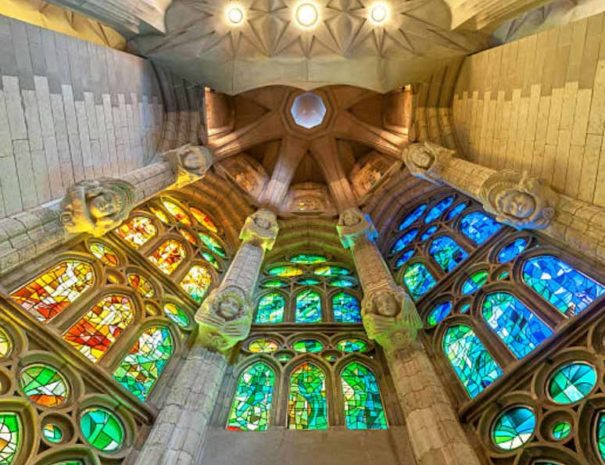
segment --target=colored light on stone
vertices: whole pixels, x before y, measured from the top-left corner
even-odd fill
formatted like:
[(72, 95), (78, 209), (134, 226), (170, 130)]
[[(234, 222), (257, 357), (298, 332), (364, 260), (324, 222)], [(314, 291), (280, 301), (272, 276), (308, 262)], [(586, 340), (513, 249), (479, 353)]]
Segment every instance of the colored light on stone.
[(444, 272), (448, 273), (454, 270), (462, 262), (468, 257), (468, 253), (463, 249), (449, 236), (443, 236), (434, 240), (431, 244), (429, 249), (429, 253), (431, 256)]
[(153, 298), (155, 295), (155, 291), (153, 286), (150, 281), (139, 274), (132, 273), (127, 275), (128, 283), (134, 290), (144, 298)]
[(198, 236), (201, 241), (209, 250), (217, 255), (222, 258), (226, 258), (227, 256), (225, 249), (221, 245), (218, 240), (208, 234), (202, 233), (198, 233)]
[(15, 459), (21, 448), (22, 437), (21, 424), (19, 417), (17, 414), (10, 412), (0, 412), (0, 465), (9, 465), (16, 464)]
[(302, 339), (304, 340), (299, 340), (293, 343), (292, 347), (296, 352), (303, 353), (316, 353), (321, 352), (324, 348), (323, 344), (319, 341), (315, 339)]
[(304, 272), (301, 268), (293, 266), (285, 265), (285, 266), (281, 265), (279, 266), (275, 266), (268, 269), (267, 273), (271, 276), (281, 277), (284, 278), (288, 278), (302, 275)]
[(481, 245), (502, 229), (503, 226), (490, 217), (483, 213), (475, 211), (468, 214), (463, 217), (460, 223), (460, 229), (463, 234), (477, 245)]
[(408, 246), (417, 237), (419, 230), (416, 228), (412, 228), (414, 229), (409, 230), (402, 235), (395, 243), (392, 247), (390, 251), (390, 255), (394, 255), (398, 253)]
[(264, 431), (268, 429), (270, 422), (271, 412), (275, 381), (275, 373), (268, 365), (262, 362), (257, 362), (247, 368), (240, 376), (238, 380), (236, 392), (234, 396), (227, 425), (227, 429), (233, 431)]
[(314, 270), (314, 274), (318, 276), (328, 277), (343, 276), (348, 276), (353, 274), (350, 269), (344, 267), (332, 265), (322, 266), (318, 267)]
[(114, 267), (119, 265), (120, 263), (118, 256), (113, 249), (104, 243), (95, 241), (90, 243), (89, 248), (90, 252), (105, 265)]
[(426, 266), (422, 263), (413, 263), (403, 272), (403, 282), (409, 290), (411, 296), (414, 300), (418, 300), (433, 288), (438, 283)]
[(46, 407), (58, 407), (65, 403), (69, 395), (69, 386), (64, 376), (52, 366), (40, 363), (27, 366), (21, 372), (19, 378), (20, 386), (24, 394), (34, 403)]
[(158, 231), (156, 227), (149, 218), (142, 216), (137, 216), (128, 221), (115, 230), (116, 234), (133, 247), (137, 249), (139, 248), (157, 235)]
[(422, 217), (428, 206), (427, 204), (422, 204), (417, 207), (409, 214), (404, 218), (398, 228), (400, 232), (406, 229), (417, 221)]
[(424, 220), (425, 223), (428, 224), (436, 220), (441, 217), (444, 212), (454, 203), (455, 197), (453, 196), (448, 196), (440, 201), (433, 207), (429, 211), (426, 216)]
[(527, 240), (523, 238), (519, 238), (501, 248), (498, 254), (497, 259), (499, 263), (508, 263), (516, 258), (526, 249), (529, 244)]
[(346, 353), (363, 353), (368, 352), (370, 348), (369, 344), (365, 341), (361, 339), (357, 338), (346, 338), (338, 341), (336, 345), (337, 350)]
[(328, 408), (326, 396), (326, 377), (324, 372), (317, 366), (309, 362), (305, 362), (298, 367), (292, 373), (290, 377), (290, 383), (288, 407), (288, 428), (298, 430), (324, 430), (328, 429)]
[(164, 273), (168, 275), (172, 274), (185, 259), (187, 254), (185, 248), (181, 242), (171, 239), (164, 242), (148, 257), (149, 261), (159, 268)]
[(279, 348), (279, 343), (273, 339), (267, 338), (259, 338), (255, 339), (248, 344), (247, 350), (253, 353), (271, 353), (276, 352)]
[(383, 430), (388, 428), (386, 418), (381, 399), (380, 390), (374, 373), (364, 365), (358, 362), (350, 362), (343, 370), (341, 374), (341, 384), (345, 410), (345, 423), (348, 429), (353, 430)]
[(322, 321), (322, 302), (321, 295), (316, 291), (310, 289), (306, 289), (296, 294), (295, 321), (297, 323), (317, 323)]
[(173, 303), (166, 303), (164, 306), (164, 313), (169, 319), (182, 328), (188, 328), (191, 324), (191, 319), (187, 313), (177, 305)]
[(447, 301), (436, 304), (431, 311), (427, 319), (427, 324), (432, 327), (436, 326), (438, 324), (446, 318), (451, 312), (452, 308), (452, 304), (450, 301)]
[(551, 434), (552, 438), (558, 441), (566, 439), (571, 433), (572, 426), (569, 422), (565, 421), (557, 421), (552, 425)]
[(489, 277), (489, 273), (485, 270), (481, 270), (474, 273), (463, 283), (461, 291), (465, 295), (469, 295), (474, 293), (484, 286), (487, 282)]
[(322, 263), (328, 261), (327, 257), (322, 255), (306, 254), (298, 254), (290, 259), (291, 263), (302, 265), (310, 265)]
[(327, 110), (324, 102), (321, 96), (311, 92), (307, 92), (297, 96), (294, 100), (291, 109), (291, 115), (298, 126), (307, 129), (312, 129), (321, 125), (324, 120)]
[(42, 427), (42, 433), (45, 439), (49, 442), (55, 444), (61, 443), (63, 439), (63, 433), (61, 429), (58, 425), (52, 423), (48, 423)]
[(354, 296), (345, 292), (340, 292), (332, 296), (332, 302), (333, 318), (336, 323), (361, 323), (361, 306), (359, 300)]
[(162, 204), (173, 218), (180, 223), (186, 226), (191, 226), (192, 224), (191, 219), (184, 209), (178, 205), (174, 202), (167, 199), (162, 199)]
[(280, 293), (272, 292), (273, 293), (266, 294), (261, 297), (258, 303), (255, 323), (260, 324), (277, 324), (283, 322), (286, 304), (286, 300)]
[(562, 365), (553, 372), (548, 381), (548, 392), (550, 397), (556, 404), (567, 405), (575, 403), (583, 399), (592, 392), (596, 385), (597, 381), (597, 373), (595, 368), (590, 364), (583, 362), (573, 362)]
[(180, 285), (195, 302), (201, 303), (206, 295), (213, 281), (212, 275), (206, 267), (198, 265), (194, 265), (181, 282)]
[(83, 437), (91, 446), (100, 451), (105, 452), (114, 452), (122, 448), (124, 444), (125, 435), (125, 431), (121, 421), (117, 416), (105, 408), (96, 407), (94, 408), (89, 408), (83, 411), (80, 420), (80, 428)]
[(536, 425), (536, 417), (534, 411), (527, 407), (519, 406), (510, 409), (502, 413), (495, 421), (492, 432), (492, 439), (497, 448), (508, 451), (520, 448), (530, 440), (534, 433)]

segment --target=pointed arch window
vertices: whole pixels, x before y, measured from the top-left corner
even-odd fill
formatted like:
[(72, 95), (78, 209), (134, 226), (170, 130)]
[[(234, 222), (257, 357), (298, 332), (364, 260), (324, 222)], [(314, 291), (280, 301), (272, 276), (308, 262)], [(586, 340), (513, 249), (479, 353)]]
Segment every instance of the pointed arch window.
[(259, 361), (246, 368), (239, 377), (228, 420), (227, 429), (234, 431), (266, 431), (269, 426), (275, 386), (275, 372), (268, 364)]
[(563, 314), (572, 316), (580, 313), (605, 293), (605, 287), (577, 270), (562, 260), (550, 255), (540, 255), (529, 259), (523, 264), (522, 275), (524, 283)]
[(449, 236), (442, 236), (434, 240), (431, 244), (429, 251), (431, 256), (444, 272), (448, 273), (454, 270), (462, 262), (468, 257), (468, 253), (463, 249)]
[(91, 264), (85, 261), (72, 259), (62, 261), (27, 284), (12, 293), (11, 297), (26, 310), (42, 322), (47, 322), (62, 312), (73, 303), (85, 292), (95, 284), (95, 273)]
[(21, 448), (22, 439), (21, 422), (18, 414), (11, 412), (0, 412), (0, 464), (12, 465)]
[(479, 246), (484, 243), (500, 230), (503, 226), (495, 221), (494, 219), (479, 211), (475, 211), (467, 214), (463, 217), (460, 223), (460, 230), (465, 236)]
[(346, 292), (340, 292), (332, 295), (332, 305), (334, 321), (338, 323), (361, 323), (361, 308), (359, 300), (354, 296)]
[(142, 401), (146, 400), (161, 375), (174, 352), (174, 341), (168, 328), (164, 326), (156, 326), (144, 330), (128, 353), (113, 374), (114, 379)]
[(326, 376), (323, 370), (317, 366), (309, 362), (304, 362), (292, 372), (290, 379), (290, 383), (288, 407), (288, 428), (298, 430), (326, 430), (328, 427), (328, 410), (326, 394)]
[(305, 289), (296, 294), (295, 323), (317, 323), (322, 321), (322, 301), (320, 293), (312, 289)]
[(409, 290), (411, 295), (414, 300), (418, 300), (433, 288), (437, 283), (433, 275), (423, 263), (418, 262), (409, 265), (403, 274), (403, 282)]
[(133, 247), (137, 249), (139, 248), (157, 235), (158, 231), (152, 220), (144, 216), (135, 216), (115, 230), (116, 234)]
[(134, 319), (134, 304), (129, 297), (122, 295), (109, 295), (102, 299), (65, 333), (63, 337), (65, 341), (94, 363), (100, 360)]
[(448, 328), (444, 334), (442, 346), (445, 353), (457, 376), (471, 398), (475, 397), (500, 377), (503, 373), (500, 367), (477, 336), (471, 327), (464, 325), (456, 325)]
[(258, 301), (255, 323), (262, 324), (277, 324), (283, 322), (286, 305), (286, 299), (278, 292), (272, 292), (262, 296)]
[(341, 374), (341, 385), (344, 402), (345, 418), (347, 428), (353, 430), (382, 430), (388, 428), (379, 388), (375, 375), (369, 368), (359, 362), (355, 361), (346, 365)]
[(487, 324), (498, 336), (518, 359), (523, 358), (535, 349), (545, 340), (552, 335), (552, 330), (530, 311), (522, 302), (512, 295), (506, 292), (496, 292), (488, 295), (483, 303), (482, 314)]
[(164, 273), (170, 276), (185, 259), (187, 255), (185, 248), (181, 242), (171, 239), (164, 242), (148, 257), (151, 262)]
[(212, 275), (206, 267), (199, 265), (192, 266), (187, 274), (180, 283), (181, 287), (187, 292), (192, 299), (198, 303), (202, 302), (213, 282)]

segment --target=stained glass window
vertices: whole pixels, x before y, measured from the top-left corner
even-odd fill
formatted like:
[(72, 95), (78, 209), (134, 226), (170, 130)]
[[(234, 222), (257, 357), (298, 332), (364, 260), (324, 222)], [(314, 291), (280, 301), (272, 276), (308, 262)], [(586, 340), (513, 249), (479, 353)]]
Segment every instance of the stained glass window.
[(468, 202), (462, 202), (457, 205), (453, 208), (452, 208), (446, 217), (446, 221), (451, 221), (457, 217), (467, 208), (468, 208), (469, 204)]
[(85, 292), (92, 287), (95, 281), (95, 274), (92, 266), (88, 262), (72, 259), (62, 261), (41, 275), (37, 278), (11, 294), (12, 298), (26, 310), (32, 314), (41, 322), (47, 322), (62, 312)]
[(49, 442), (55, 444), (62, 442), (64, 436), (63, 432), (59, 426), (53, 423), (46, 423), (42, 428), (42, 433), (45, 439)]
[(433, 288), (438, 283), (425, 265), (421, 263), (413, 263), (403, 272), (403, 282), (410, 292), (410, 294), (414, 300), (418, 300)]
[(256, 339), (249, 343), (247, 347), (247, 350), (253, 353), (271, 353), (277, 351), (279, 348), (279, 343), (273, 339), (262, 337), (257, 339)]
[(352, 274), (351, 270), (347, 268), (339, 266), (331, 265), (327, 265), (325, 266), (321, 266), (315, 269), (314, 274), (320, 276), (348, 276)]
[(84, 438), (92, 447), (103, 452), (112, 452), (116, 451), (122, 447), (125, 439), (125, 431), (121, 421), (117, 416), (105, 408), (93, 407), (83, 411), (80, 418), (80, 429)]
[(173, 303), (166, 303), (164, 306), (164, 312), (167, 317), (172, 321), (182, 328), (188, 328), (191, 324), (191, 319), (187, 313), (181, 308), (177, 305)]
[(115, 371), (113, 375), (114, 379), (142, 401), (146, 399), (168, 363), (174, 351), (174, 341), (167, 327), (152, 327), (144, 330), (134, 345)]
[(164, 273), (169, 275), (173, 273), (186, 257), (186, 252), (185, 248), (181, 242), (171, 239), (164, 242), (149, 256), (149, 260)]
[(290, 377), (290, 384), (288, 408), (288, 428), (299, 430), (326, 430), (328, 427), (328, 418), (326, 394), (326, 380), (325, 373), (317, 366), (306, 361), (293, 371)]
[(322, 321), (322, 307), (321, 296), (318, 292), (311, 289), (306, 289), (296, 294), (295, 322), (300, 323), (317, 323)]
[(218, 233), (218, 229), (215, 223), (210, 216), (206, 214), (200, 210), (194, 207), (190, 207), (190, 211), (193, 216), (198, 222), (200, 224), (205, 228), (214, 233)]
[(105, 297), (90, 310), (73, 326), (63, 336), (64, 340), (95, 364), (102, 358), (117, 339), (134, 318), (134, 305), (129, 297), (122, 295), (110, 295)]
[(357, 323), (361, 322), (361, 307), (358, 299), (350, 294), (344, 292), (340, 292), (332, 296), (332, 304), (334, 321), (338, 323)]
[(293, 343), (292, 347), (296, 352), (301, 353), (317, 353), (321, 352), (324, 348), (323, 344), (319, 341), (315, 339), (302, 339), (304, 340), (299, 340)]
[(128, 282), (131, 288), (133, 289), (144, 298), (153, 298), (155, 295), (155, 291), (153, 286), (150, 281), (139, 274), (133, 273), (129, 273), (127, 276)]
[(489, 273), (485, 270), (481, 270), (474, 273), (463, 283), (461, 291), (464, 295), (469, 295), (474, 293), (484, 286), (487, 282), (489, 277)]
[(463, 261), (468, 257), (468, 253), (464, 250), (450, 237), (446, 236), (442, 236), (434, 240), (431, 244), (429, 251), (430, 254), (437, 264), (447, 273), (452, 271)]
[(291, 262), (295, 264), (310, 265), (322, 263), (328, 261), (327, 257), (322, 255), (312, 254), (298, 254), (290, 259)]
[(435, 326), (445, 319), (451, 312), (452, 308), (452, 303), (449, 301), (446, 301), (436, 304), (430, 312), (427, 321), (428, 325), (432, 327)]
[(195, 237), (192, 233), (185, 229), (178, 229), (179, 234), (184, 238), (192, 245), (196, 247), (198, 243), (196, 238)]
[(517, 358), (523, 358), (539, 346), (542, 342), (553, 334), (552, 330), (537, 317), (519, 300), (511, 294), (504, 292), (496, 292), (488, 295), (483, 303), (482, 314), (487, 324), (500, 338)]
[(536, 417), (534, 411), (528, 407), (518, 406), (510, 409), (502, 413), (495, 421), (492, 432), (492, 439), (495, 445), (500, 449), (509, 451), (519, 448), (529, 441), (533, 435), (536, 427)]
[(353, 430), (380, 430), (388, 428), (380, 394), (380, 390), (375, 376), (369, 368), (358, 362), (350, 362), (343, 370), (341, 374), (341, 383), (345, 409), (345, 420), (347, 428)]
[(211, 254), (207, 252), (201, 252), (200, 254), (204, 260), (205, 260), (212, 266), (217, 270), (220, 270), (220, 264), (218, 260)]
[(115, 251), (105, 243), (94, 241), (96, 242), (91, 242), (89, 248), (92, 254), (103, 263), (108, 266), (118, 266), (120, 262), (119, 258)]
[(518, 238), (501, 248), (498, 254), (497, 259), (499, 263), (507, 263), (513, 260), (517, 257), (527, 248), (528, 244), (527, 239), (522, 238)]
[(12, 465), (21, 447), (21, 423), (18, 415), (11, 412), (0, 412), (0, 465)]
[(312, 286), (321, 284), (321, 282), (319, 279), (313, 278), (305, 278), (298, 281), (297, 280), (297, 284), (303, 285), (306, 286)]
[(456, 374), (471, 398), (475, 397), (502, 375), (503, 371), (470, 327), (465, 325), (456, 325), (447, 329), (443, 338), (443, 349)]
[(170, 200), (166, 199), (162, 199), (162, 204), (170, 214), (174, 217), (176, 221), (186, 226), (191, 226), (192, 222), (191, 219), (184, 209), (182, 208), (174, 202)]
[(551, 431), (551, 435), (554, 439), (558, 441), (563, 440), (568, 437), (571, 432), (572, 428), (571, 422), (563, 421), (556, 421), (552, 426)]
[(283, 322), (286, 303), (285, 299), (279, 292), (271, 292), (273, 293), (266, 294), (261, 297), (258, 303), (255, 322), (259, 324), (275, 324)]
[(353, 279), (341, 278), (338, 278), (328, 281), (328, 285), (332, 287), (351, 288), (355, 287), (357, 284)]
[(430, 227), (424, 231), (420, 238), (421, 241), (425, 241), (427, 240), (435, 234), (438, 230), (439, 229), (438, 226), (432, 226)]
[(397, 271), (415, 255), (415, 249), (409, 249), (405, 251), (397, 258), (397, 259), (395, 263), (395, 270)]
[(209, 250), (222, 258), (226, 258), (227, 256), (225, 249), (222, 246), (216, 239), (211, 236), (207, 234), (202, 233), (198, 233), (198, 237), (202, 242)]
[(288, 287), (288, 283), (282, 280), (278, 279), (272, 279), (270, 280), (264, 281), (261, 285), (261, 287), (266, 289), (275, 288), (283, 288)]
[(128, 221), (115, 230), (116, 234), (132, 246), (137, 249), (156, 236), (158, 232), (156, 227), (149, 218), (142, 216), (137, 216)]
[(180, 284), (180, 285), (195, 302), (201, 303), (206, 295), (212, 283), (212, 275), (206, 267), (199, 265), (193, 265)]
[(566, 405), (575, 403), (583, 399), (592, 392), (597, 382), (597, 373), (594, 367), (587, 363), (583, 362), (572, 362), (563, 365), (556, 369), (550, 377), (548, 383), (548, 393), (552, 400), (557, 404)]
[(465, 215), (460, 222), (460, 229), (462, 233), (475, 243), (479, 245), (484, 243), (502, 228), (502, 225), (498, 223), (492, 218), (481, 212), (476, 211)]
[(605, 462), (605, 410), (599, 413), (597, 422), (596, 431), (596, 438), (597, 448), (600, 458)]
[(51, 366), (40, 363), (27, 366), (21, 372), (19, 378), (21, 388), (24, 394), (36, 404), (46, 407), (56, 407), (61, 405), (66, 401), (69, 394), (69, 387), (67, 382), (63, 375), (57, 370)]
[(392, 247), (390, 253), (392, 256), (398, 253), (408, 246), (417, 237), (419, 230), (416, 228), (410, 230), (398, 239)]
[(354, 353), (358, 352), (363, 353), (368, 351), (370, 347), (368, 343), (362, 339), (354, 338), (347, 338), (339, 341), (336, 345), (337, 350), (346, 353)]
[(163, 223), (168, 225), (169, 223), (170, 225), (170, 221), (166, 213), (161, 209), (156, 207), (150, 206), (149, 208), (152, 213)]
[(437, 203), (427, 214), (424, 221), (427, 225), (432, 222), (441, 217), (444, 212), (454, 203), (455, 197), (453, 196), (448, 196)]
[(302, 275), (304, 273), (302, 269), (298, 267), (293, 266), (289, 266), (278, 266), (272, 267), (267, 271), (270, 276), (275, 276), (284, 278), (288, 278)]
[(406, 217), (402, 221), (399, 226), (399, 231), (402, 231), (406, 229), (418, 220), (423, 215), (427, 208), (428, 204), (422, 204), (417, 207)]
[(12, 351), (12, 341), (10, 337), (6, 331), (0, 326), (0, 359), (8, 357)]
[(238, 379), (237, 388), (232, 405), (227, 426), (227, 429), (234, 431), (265, 431), (269, 427), (275, 380), (275, 373), (268, 365), (262, 362), (256, 362), (245, 370)]
[(594, 301), (605, 293), (605, 288), (601, 284), (581, 273), (563, 261), (553, 256), (545, 255), (531, 258), (524, 263), (522, 273), (524, 282), (539, 295), (561, 312), (572, 316), (578, 314), (584, 310)]

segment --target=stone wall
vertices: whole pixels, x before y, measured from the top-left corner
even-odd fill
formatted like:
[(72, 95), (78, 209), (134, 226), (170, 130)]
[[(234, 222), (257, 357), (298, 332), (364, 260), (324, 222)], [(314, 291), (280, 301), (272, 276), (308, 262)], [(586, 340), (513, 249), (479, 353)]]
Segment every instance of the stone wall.
[(525, 170), (545, 179), (558, 191), (575, 198), (605, 207), (605, 26), (605, 15), (601, 14), (540, 33), (469, 57), (465, 60), (457, 83), (453, 101), (453, 118), (458, 140), (466, 157), (472, 161), (495, 169), (510, 168)]

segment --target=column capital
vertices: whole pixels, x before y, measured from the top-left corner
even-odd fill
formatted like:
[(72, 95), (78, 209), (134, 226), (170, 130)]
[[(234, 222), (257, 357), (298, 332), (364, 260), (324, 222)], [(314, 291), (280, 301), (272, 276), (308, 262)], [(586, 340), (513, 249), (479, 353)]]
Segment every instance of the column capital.
[(340, 214), (337, 230), (342, 244), (345, 249), (349, 249), (353, 247), (357, 241), (363, 238), (367, 239), (371, 241), (375, 241), (378, 235), (369, 215), (362, 213), (358, 208), (349, 208)]
[(135, 187), (126, 181), (110, 178), (102, 178), (95, 180), (87, 180), (81, 181), (69, 187), (61, 203), (61, 211), (60, 220), (67, 232), (72, 234), (89, 233), (96, 237), (100, 237), (117, 227), (128, 217), (135, 205)]
[(245, 290), (234, 285), (221, 288), (214, 289), (204, 301), (195, 316), (200, 328), (200, 340), (203, 345), (214, 350), (224, 353), (248, 336), (251, 327), (253, 314), (253, 305)]
[(456, 155), (455, 151), (430, 142), (424, 142), (411, 144), (404, 148), (402, 152), (402, 159), (405, 165), (412, 175), (430, 182), (440, 184), (442, 183), (442, 173), (445, 168)]
[(176, 187), (183, 187), (200, 179), (212, 167), (213, 161), (213, 155), (210, 149), (204, 146), (194, 146), (189, 143), (178, 148), (166, 152), (162, 154), (163, 158), (169, 162), (176, 177)]
[(414, 303), (407, 293), (393, 283), (366, 292), (362, 304), (362, 317), (364, 326), (369, 337), (374, 340), (384, 348), (387, 353), (415, 345), (418, 331), (423, 325)]
[(279, 227), (276, 214), (267, 209), (261, 209), (248, 216), (242, 229), (240, 235), (240, 239), (245, 242), (249, 242), (261, 247), (266, 251), (271, 250), (277, 238)]

